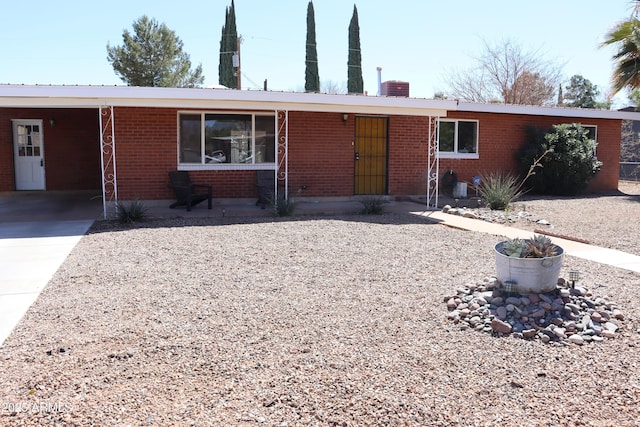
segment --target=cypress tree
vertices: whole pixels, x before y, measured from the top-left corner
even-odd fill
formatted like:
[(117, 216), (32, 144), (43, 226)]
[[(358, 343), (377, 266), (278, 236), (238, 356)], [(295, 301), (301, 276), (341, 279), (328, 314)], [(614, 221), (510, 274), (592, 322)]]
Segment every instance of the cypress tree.
[(229, 9), (228, 6), (225, 10), (225, 23), (222, 27), (219, 54), (219, 84), (224, 85), (227, 80), (227, 72), (226, 74), (227, 63), (226, 58), (227, 60), (226, 48), (227, 26), (229, 19)]
[(318, 61), (316, 43), (315, 24), (314, 9), (312, 1), (309, 1), (307, 12), (307, 24), (306, 47), (306, 53), (305, 88), (305, 92), (320, 92), (320, 84), (318, 66)]
[(237, 33), (234, 1), (232, 0), (231, 6), (226, 8), (225, 24), (222, 28), (222, 33), (220, 45), (219, 81), (220, 84), (230, 88), (237, 88), (237, 78), (234, 74), (233, 63), (233, 56), (237, 49)]
[(357, 8), (355, 3), (353, 13), (349, 27), (349, 38), (348, 69), (348, 80), (347, 87), (348, 93), (356, 93), (361, 94), (364, 92), (363, 83), (361, 61), (361, 53), (358, 17)]

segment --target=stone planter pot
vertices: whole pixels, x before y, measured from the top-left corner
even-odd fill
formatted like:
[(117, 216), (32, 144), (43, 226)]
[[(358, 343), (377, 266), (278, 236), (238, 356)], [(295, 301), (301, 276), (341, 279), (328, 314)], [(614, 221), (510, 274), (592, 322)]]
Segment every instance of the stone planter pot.
[(536, 293), (544, 293), (552, 291), (556, 289), (557, 284), (562, 264), (564, 253), (563, 249), (556, 245), (557, 249), (557, 255), (551, 257), (541, 258), (518, 258), (508, 256), (502, 253), (502, 247), (505, 242), (500, 242), (494, 246), (496, 261), (497, 278), (504, 290), (523, 294)]

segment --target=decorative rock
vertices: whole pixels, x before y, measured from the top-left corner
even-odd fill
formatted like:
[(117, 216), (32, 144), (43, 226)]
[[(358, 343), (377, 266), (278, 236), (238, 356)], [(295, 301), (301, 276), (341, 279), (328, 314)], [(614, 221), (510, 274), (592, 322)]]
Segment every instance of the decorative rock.
[(448, 213), (452, 208), (450, 205), (446, 205), (442, 208), (442, 212), (444, 213)]
[(511, 304), (512, 305), (517, 305), (521, 304), (521, 299), (518, 297), (510, 296), (504, 301), (507, 305)]
[(577, 286), (576, 286), (570, 290), (571, 294), (574, 295), (581, 296), (585, 296), (587, 293), (587, 289), (583, 287)]
[(531, 294), (527, 296), (531, 304), (535, 304), (539, 303), (541, 299), (540, 298), (538, 294)]
[(557, 327), (557, 328), (553, 330), (554, 335), (555, 335), (559, 338), (565, 338), (566, 334), (565, 335), (566, 330), (565, 328)]
[(511, 333), (512, 329), (512, 326), (508, 323), (502, 321), (498, 319), (493, 319), (491, 323), (491, 327), (494, 332), (504, 333), (506, 334)]
[(541, 308), (531, 313), (531, 317), (538, 318), (544, 317), (546, 313), (544, 308)]
[(503, 304), (504, 303), (504, 299), (501, 297), (494, 297), (491, 302), (491, 304), (495, 306), (499, 306)]
[(584, 343), (584, 338), (580, 335), (576, 334), (572, 334), (574, 335), (569, 336), (568, 340), (573, 343), (579, 345), (585, 344)]
[(471, 330), (502, 335), (510, 335), (514, 338), (527, 339), (537, 339), (556, 346), (583, 345), (594, 342), (599, 342), (607, 338), (614, 338), (620, 326), (618, 322), (623, 321), (625, 316), (615, 303), (592, 295), (585, 287), (567, 288), (561, 278), (555, 290), (547, 293), (522, 295), (506, 294), (489, 284), (497, 282), (494, 276), (474, 283), (468, 283), (458, 288), (456, 295), (445, 297), (442, 301), (447, 304), (448, 313), (447, 318), (460, 326), (460, 330)]

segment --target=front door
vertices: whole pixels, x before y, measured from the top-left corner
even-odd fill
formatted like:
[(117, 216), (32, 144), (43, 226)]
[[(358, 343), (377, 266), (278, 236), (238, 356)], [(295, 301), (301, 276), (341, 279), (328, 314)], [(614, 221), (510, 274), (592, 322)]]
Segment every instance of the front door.
[(16, 190), (45, 190), (45, 176), (42, 125), (42, 120), (13, 120), (13, 127), (14, 155)]
[(355, 146), (355, 189), (354, 191), (356, 195), (381, 195), (386, 194), (387, 174), (387, 155), (388, 123), (387, 118), (381, 117), (356, 117)]

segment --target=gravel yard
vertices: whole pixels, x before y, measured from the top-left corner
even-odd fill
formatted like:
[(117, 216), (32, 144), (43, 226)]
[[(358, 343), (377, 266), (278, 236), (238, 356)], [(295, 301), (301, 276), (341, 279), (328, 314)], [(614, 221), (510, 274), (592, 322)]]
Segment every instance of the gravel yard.
[[(566, 256), (561, 275), (573, 268), (582, 271), (581, 285), (618, 304), (625, 317), (615, 338), (586, 345), (558, 346), (460, 329), (447, 319), (446, 297), (465, 284), (479, 282), (495, 273), (493, 247), (500, 237), (447, 228), (409, 214), (387, 214), (379, 216), (361, 216), (241, 219), (242, 223), (218, 219), (166, 219), (126, 228), (99, 222), (80, 242), (0, 350), (0, 425), (42, 425), (345, 426), (368, 425), (449, 426), (502, 425), (509, 426), (640, 426), (640, 274)], [(640, 185), (623, 184), (620, 195), (566, 199), (533, 199), (520, 202), (532, 216), (549, 221), (554, 231), (639, 255)], [(519, 220), (515, 226), (541, 227), (530, 220)]]

